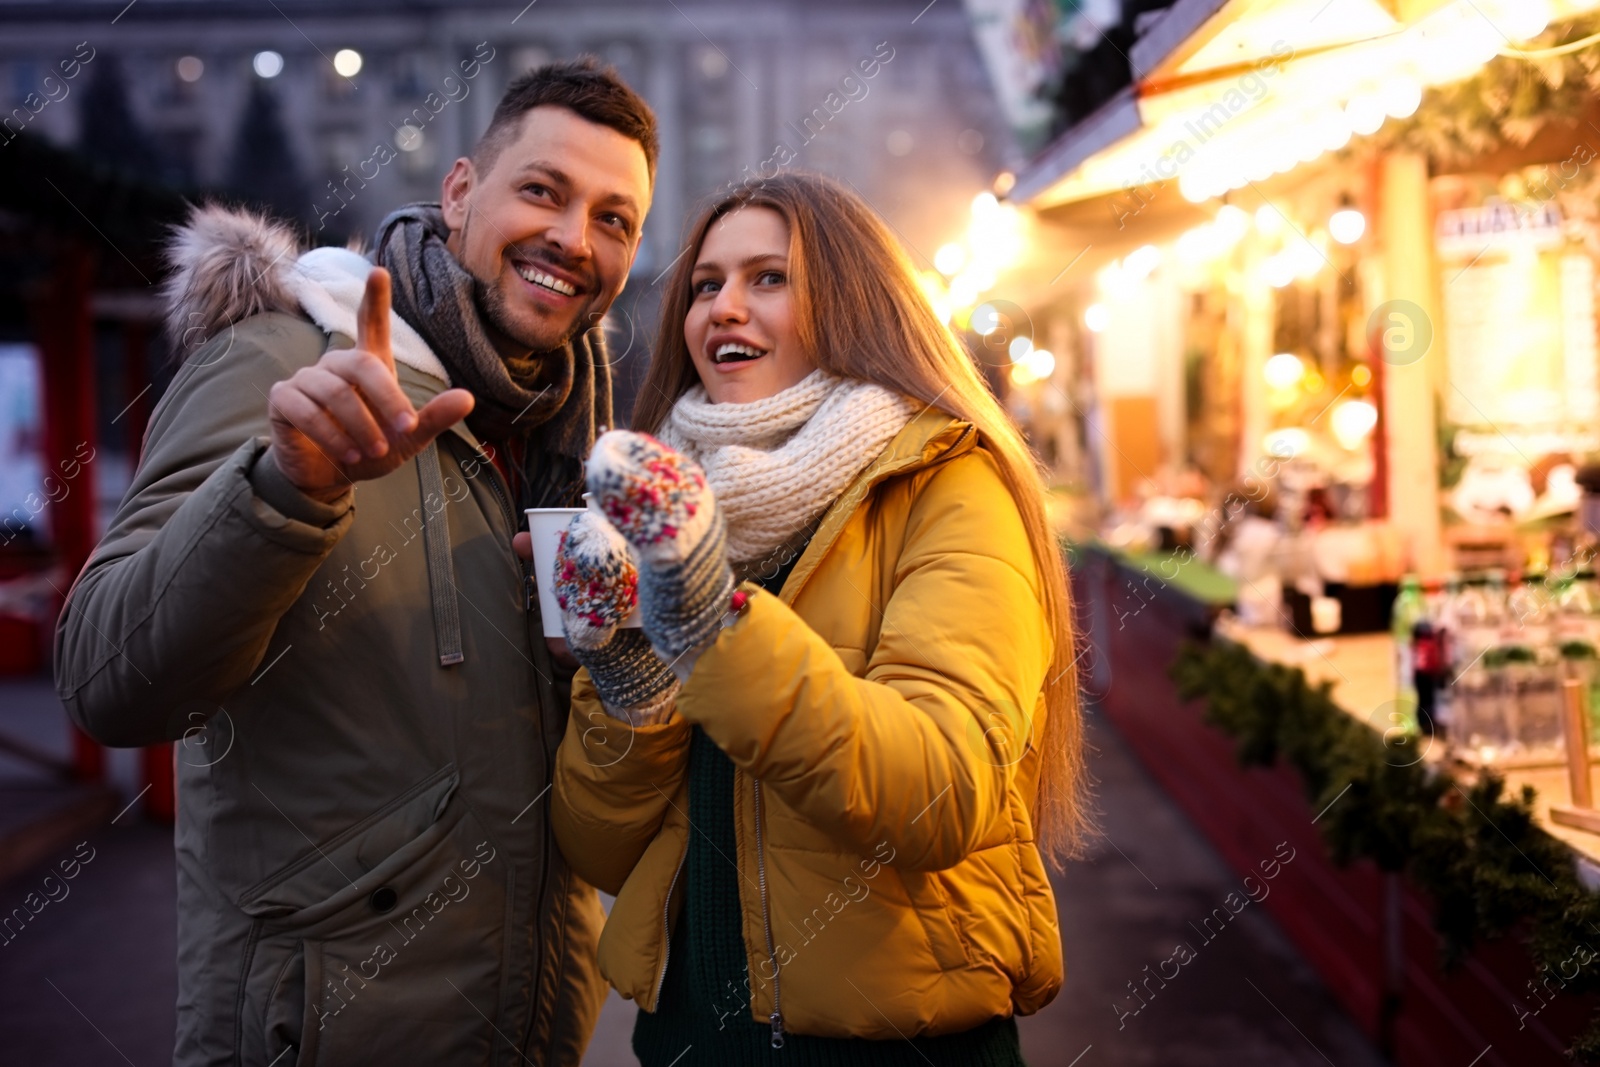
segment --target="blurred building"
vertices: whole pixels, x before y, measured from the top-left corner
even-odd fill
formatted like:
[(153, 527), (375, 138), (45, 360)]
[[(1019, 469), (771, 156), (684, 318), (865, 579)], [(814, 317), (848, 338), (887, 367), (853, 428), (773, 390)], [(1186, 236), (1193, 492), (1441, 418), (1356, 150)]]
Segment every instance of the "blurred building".
[[(511, 77), (545, 60), (591, 51), (613, 64), (659, 111), (663, 151), (655, 203), (638, 269), (654, 276), (675, 254), (682, 220), (698, 198), (759, 169), (784, 144), (795, 154), (790, 166), (825, 171), (849, 180), (916, 244), (938, 242), (940, 224), (1007, 162), (1005, 141), (961, 5), (908, 1), (699, 3), (538, 0), (531, 4), (281, 0), (275, 3), (195, 3), (190, 0), (71, 0), (0, 4), (0, 115), (62, 145), (176, 185), (234, 192), (302, 221), (322, 240), (366, 233), (395, 204), (436, 197), (443, 170), (470, 148)], [(62, 79), (57, 64), (76, 55), (85, 60), (76, 79)]]
[[(437, 199), (441, 178), (456, 157), (468, 153), (509, 81), (535, 64), (588, 52), (608, 60), (658, 110), (662, 147), (655, 197), (632, 280), (612, 314), (618, 413), (629, 411), (657, 317), (655, 281), (676, 255), (685, 220), (704, 196), (778, 167), (823, 170), (849, 182), (889, 219), (923, 269), (994, 172), (1017, 161), (978, 56), (966, 12), (956, 0), (859, 0), (849, 3), (561, 0), (478, 3), (276, 0), (266, 3), (167, 0), (69, 0), (55, 3), (0, 2), (0, 177), (20, 166), (25, 134), (76, 153), (94, 174), (254, 204), (300, 223), (315, 243), (368, 238), (385, 213), (406, 202)], [(157, 220), (126, 220), (151, 231), (147, 239), (117, 238), (91, 192), (64, 202), (34, 175), (22, 214), (51, 208), (98, 248), (98, 267), (121, 266), (119, 251), (144, 265), (117, 281), (98, 268), (96, 305), (105, 309), (108, 284), (119, 314), (151, 326), (157, 319)], [(102, 512), (116, 503), (136, 449), (105, 465), (98, 487)], [(29, 317), (0, 314), (0, 341), (32, 341)], [(147, 329), (154, 389), (140, 406), (160, 396), (163, 342)], [(116, 375), (120, 342), (101, 338), (101, 379)], [(142, 382), (110, 389), (111, 398), (137, 394)]]
[[(452, 160), (469, 152), (508, 82), (533, 65), (588, 52), (611, 63), (658, 111), (662, 145), (654, 202), (633, 277), (611, 314), (618, 418), (625, 418), (648, 359), (662, 272), (676, 257), (686, 218), (707, 195), (780, 168), (821, 170), (848, 181), (888, 219), (926, 272), (934, 251), (967, 224), (967, 206), (998, 170), (1018, 163), (959, 0), (769, 0), (511, 0), (507, 4), (429, 0), (206, 0), (0, 0), (0, 446), (0, 620), (26, 618), (39, 640), (5, 642), (42, 650), (55, 604), (127, 488), (147, 419), (175, 365), (175, 340), (160, 335), (161, 240), (192, 200), (215, 198), (253, 204), (298, 223), (311, 242), (338, 243), (369, 237), (384, 214), (407, 201), (434, 200)], [(32, 669), (32, 653), (11, 669)]]

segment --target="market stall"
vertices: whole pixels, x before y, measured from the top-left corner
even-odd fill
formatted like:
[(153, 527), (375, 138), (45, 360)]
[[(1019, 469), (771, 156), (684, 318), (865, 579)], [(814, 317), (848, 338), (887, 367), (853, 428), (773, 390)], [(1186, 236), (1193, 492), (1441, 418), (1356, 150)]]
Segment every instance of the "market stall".
[(1600, 398), (1600, 191), (1591, 162), (1600, 156), (1600, 22), (1592, 2), (1181, 0), (1144, 24), (1130, 53), (1131, 83), (995, 186), (1015, 246), (1007, 269), (948, 278), (952, 315), (998, 363), (1011, 403), (1061, 482), (1078, 492), (1073, 572), (1085, 645), (1085, 689), (1242, 876), (1284, 841), (1307, 861), (1268, 905), (1337, 997), (1400, 1064), (1557, 1063), (1567, 1048), (1593, 1058), (1600, 1040), (1586, 1029), (1600, 993), (1600, 818), (1582, 816), (1584, 784), (1595, 795), (1580, 726), (1600, 737)]

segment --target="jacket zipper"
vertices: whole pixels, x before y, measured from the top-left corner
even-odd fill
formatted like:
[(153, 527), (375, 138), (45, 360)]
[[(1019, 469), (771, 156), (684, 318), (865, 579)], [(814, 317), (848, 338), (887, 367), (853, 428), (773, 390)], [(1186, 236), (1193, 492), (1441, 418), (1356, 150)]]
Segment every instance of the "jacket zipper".
[(513, 531), (516, 532), (519, 525), (516, 519), (515, 512), (505, 492), (502, 491), (500, 484), (502, 477), (497, 469), (493, 468), (492, 461), (485, 461), (490, 464), (492, 476), (488, 482), (503, 510)]
[[(522, 577), (525, 612), (531, 610), (537, 596), (537, 590), (531, 563), (518, 558), (517, 565)], [(516, 520), (515, 511), (500, 487), (498, 470), (488, 483), (500, 504), (514, 534), (518, 531), (520, 525)]]
[(778, 966), (770, 924), (767, 880), (765, 870), (762, 825), (761, 785), (760, 779), (753, 779), (754, 789), (754, 807), (758, 868), (758, 881), (766, 948), (773, 971), (773, 1010), (768, 1018), (771, 1028), (771, 1046), (774, 1050), (784, 1048), (785, 1036), (782, 1016)]
[(664, 952), (656, 989), (654, 1010), (659, 1010), (660, 999), (668, 964), (670, 959), (670, 899), (687, 858), (687, 847), (669, 884), (663, 908)]

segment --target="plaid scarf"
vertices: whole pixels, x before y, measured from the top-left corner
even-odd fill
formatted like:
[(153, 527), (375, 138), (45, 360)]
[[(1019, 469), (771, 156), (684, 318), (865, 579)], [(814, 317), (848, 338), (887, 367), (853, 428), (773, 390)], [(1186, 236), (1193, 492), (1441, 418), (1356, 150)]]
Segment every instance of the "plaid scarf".
[(502, 357), (487, 334), (476, 299), (476, 280), (445, 246), (449, 234), (439, 204), (416, 203), (393, 212), (379, 224), (375, 260), (392, 274), (393, 310), (419, 333), (449, 371), (452, 384), (469, 390), (477, 402), (466, 424), (478, 438), (508, 446), (507, 465), (519, 507), (577, 506), (582, 494), (582, 465), (595, 441), (597, 425), (612, 424), (611, 380), (602, 327), (586, 330), (558, 349), (514, 359)]

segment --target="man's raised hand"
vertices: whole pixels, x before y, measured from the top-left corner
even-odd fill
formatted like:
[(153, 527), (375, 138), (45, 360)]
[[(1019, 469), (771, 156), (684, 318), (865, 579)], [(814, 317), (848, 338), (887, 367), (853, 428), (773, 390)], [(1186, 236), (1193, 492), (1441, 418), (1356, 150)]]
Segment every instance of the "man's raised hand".
[(339, 498), (354, 482), (382, 477), (409, 461), (441, 433), (465, 417), (473, 409), (473, 396), (464, 389), (450, 389), (432, 398), (419, 412), (399, 386), (390, 340), (390, 275), (381, 267), (369, 274), (359, 314), (356, 348), (327, 351), (317, 363), (274, 385), (269, 394), (270, 448), (282, 473), (306, 495), (325, 501)]

